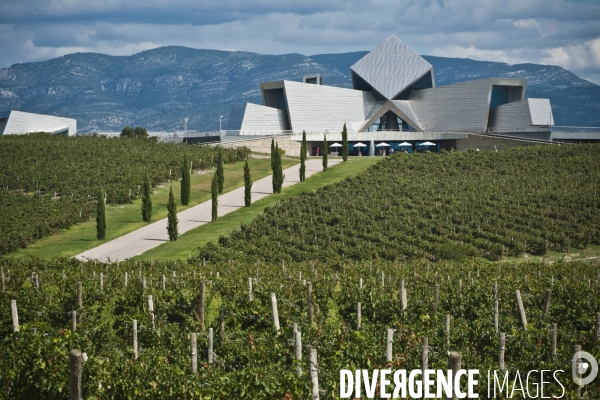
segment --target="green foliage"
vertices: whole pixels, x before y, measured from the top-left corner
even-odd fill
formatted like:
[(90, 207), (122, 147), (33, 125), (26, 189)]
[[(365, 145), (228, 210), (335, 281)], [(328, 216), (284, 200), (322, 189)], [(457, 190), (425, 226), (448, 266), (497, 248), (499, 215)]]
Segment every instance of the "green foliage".
[(223, 148), (219, 147), (218, 154), (217, 168), (216, 172), (218, 181), (218, 193), (222, 193), (224, 184), (223, 154), (222, 149)]
[(120, 136), (126, 138), (148, 138), (148, 134), (146, 129), (142, 127), (135, 127), (135, 129), (131, 127), (127, 126), (126, 127), (122, 129)]
[(177, 208), (172, 188), (172, 185), (170, 188), (168, 203), (167, 202), (168, 218), (167, 216), (168, 222), (167, 229), (170, 242), (171, 241), (176, 241), (179, 235), (178, 229), (178, 225)]
[(344, 162), (346, 162), (348, 158), (349, 147), (348, 142), (348, 135), (346, 126), (345, 122), (343, 127), (342, 134), (342, 157)]
[(97, 204), (96, 209), (96, 229), (97, 233), (96, 236), (97, 240), (104, 240), (106, 236), (106, 227), (105, 204), (105, 195), (104, 191), (100, 188), (96, 200)]
[(134, 133), (135, 138), (147, 138), (148, 136), (147, 130), (144, 128), (139, 126), (135, 128)]
[(211, 183), (211, 199), (212, 203), (211, 210), (211, 221), (214, 222), (217, 220), (218, 214), (218, 178), (217, 174), (214, 174)]
[[(181, 204), (185, 206), (189, 204), (191, 188), (191, 181), (190, 164), (186, 154), (184, 156), (183, 163), (181, 171), (182, 176), (181, 183)], [(222, 165), (221, 168), (222, 171)]]
[(251, 205), (251, 191), (252, 183), (253, 183), (251, 179), (250, 168), (248, 164), (248, 160), (246, 160), (244, 167), (244, 198), (245, 206), (248, 207)]
[(152, 200), (151, 196), (152, 192), (152, 189), (149, 177), (147, 171), (145, 171), (143, 184), (142, 189), (142, 217), (144, 222), (151, 222), (152, 216)]
[(280, 193), (282, 188), (283, 183), (285, 176), (283, 175), (282, 162), (282, 155), (278, 147), (278, 143), (275, 146), (275, 151), (273, 156), (273, 172), (272, 179), (273, 193)]
[(135, 133), (134, 129), (129, 126), (127, 126), (123, 128), (120, 135), (122, 137), (131, 138), (135, 137)]
[(600, 144), (571, 146), (553, 146), (517, 148), (500, 152), (456, 152), (441, 154), (428, 153), (414, 154), (399, 153), (386, 158), (357, 176), (324, 188), (314, 193), (306, 193), (267, 209), (248, 226), (232, 233), (225, 244), (200, 250), (203, 257), (218, 259), (256, 257), (270, 261), (316, 259), (324, 261), (336, 255), (354, 260), (369, 260), (375, 258), (390, 260), (428, 259), (435, 262), (443, 259), (460, 260), (476, 257), (498, 260), (505, 256), (542, 255), (548, 250), (563, 252), (600, 243), (600, 205), (596, 194), (600, 185)]
[[(0, 292), (0, 391), (2, 398), (61, 399), (69, 397), (68, 351), (76, 347), (90, 357), (83, 365), (83, 397), (87, 399), (165, 399), (169, 398), (310, 399), (311, 382), (308, 349), (304, 348), (302, 360), (296, 362), (291, 332), (295, 322), (302, 333), (303, 344), (318, 348), (319, 384), (327, 400), (339, 392), (339, 369), (385, 369), (386, 329), (396, 328), (393, 340), (393, 362), (388, 369), (420, 369), (422, 337), (429, 337), (429, 368), (447, 370), (447, 351), (461, 351), (463, 369), (480, 369), (479, 397), (486, 398), (486, 369), (497, 370), (498, 338), (493, 322), (494, 284), (498, 282), (499, 331), (511, 336), (506, 345), (505, 362), (511, 373), (543, 369), (567, 371), (557, 375), (567, 390), (565, 398), (574, 398), (570, 375), (573, 344), (600, 358), (600, 344), (595, 337), (596, 312), (600, 307), (600, 286), (595, 281), (598, 266), (587, 263), (524, 263), (515, 268), (512, 263), (460, 262), (433, 263), (425, 261), (399, 263), (376, 260), (354, 263), (334, 255), (326, 262), (285, 262), (288, 273), (282, 274), (281, 262), (208, 261), (204, 267), (198, 260), (173, 263), (124, 261), (108, 264), (62, 259), (47, 261), (2, 260), (2, 269), (9, 278), (5, 292)], [(206, 281), (205, 325), (214, 329), (215, 362), (208, 365), (206, 331), (202, 332), (194, 312), (198, 307), (197, 287)], [(76, 307), (75, 288), (78, 281), (83, 283), (84, 307), (76, 332), (71, 332), (68, 312)], [(276, 293), (282, 333), (274, 335), (269, 293)], [(190, 373), (190, 332), (197, 332), (198, 374)], [(308, 325), (306, 287), (299, 274), (313, 285), (314, 325)], [(514, 290), (520, 289), (529, 324), (527, 330), (521, 329)], [(13, 334), (10, 312), (11, 299), (16, 300), (19, 312), (20, 331)], [(132, 319), (138, 320), (139, 359), (133, 360)], [(558, 323), (557, 357), (551, 355), (550, 323)], [(257, 277), (252, 303), (248, 302), (247, 277)], [(596, 398), (598, 383), (585, 386), (581, 397)], [(546, 396), (562, 394), (560, 386), (554, 383), (544, 385)], [(553, 290), (548, 314), (542, 315), (546, 289)], [(362, 329), (356, 331), (356, 303), (362, 304)], [(440, 288), (437, 314), (431, 311), (435, 284)], [(400, 290), (402, 280), (407, 291), (407, 310), (402, 310)], [(451, 315), (450, 344), (446, 342), (445, 314)], [(147, 308), (148, 294), (154, 299), (153, 319)], [(149, 283), (145, 290), (137, 278), (139, 270)], [(30, 284), (33, 272), (39, 277), (39, 289)], [(123, 274), (133, 271), (126, 287)], [(304, 373), (297, 378), (295, 366), (300, 366)], [(532, 374), (530, 380), (539, 384), (539, 375)], [(161, 284), (163, 274), (167, 277), (165, 290)], [(103, 288), (98, 282), (103, 272)], [(363, 279), (362, 291), (357, 285)]]
[(328, 149), (326, 135), (324, 135), (323, 146), (323, 152), (322, 159), (323, 171), (326, 171), (328, 167)]
[(307, 148), (306, 137), (306, 133), (303, 129), (303, 131), (300, 154), (300, 167), (299, 171), (300, 177), (300, 182), (304, 182), (306, 178), (305, 179), (306, 171), (306, 166)]
[[(209, 146), (190, 146), (183, 144), (159, 143), (149, 140), (131, 140), (109, 139), (105, 137), (78, 136), (74, 137), (33, 134), (4, 136), (0, 142), (0, 216), (0, 254), (14, 251), (55, 232), (81, 222), (93, 220), (95, 215), (97, 189), (100, 185), (105, 191), (108, 204), (130, 203), (141, 197), (146, 171), (152, 186), (180, 178), (182, 153), (186, 153), (195, 169), (210, 169), (217, 164), (217, 149)], [(224, 162), (231, 163), (244, 160), (249, 153), (249, 149), (223, 149)]]

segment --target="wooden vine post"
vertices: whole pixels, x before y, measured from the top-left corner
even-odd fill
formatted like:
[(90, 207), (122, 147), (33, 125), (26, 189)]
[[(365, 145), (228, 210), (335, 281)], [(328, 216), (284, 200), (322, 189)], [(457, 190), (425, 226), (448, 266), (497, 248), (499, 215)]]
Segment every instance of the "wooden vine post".
[(434, 316), (437, 312), (439, 299), (439, 292), (440, 288), (439, 285), (436, 284), (434, 287), (434, 297), (433, 308), (433, 312)]
[(505, 371), (505, 354), (506, 342), (505, 333), (500, 333), (499, 338), (499, 352), (498, 359), (499, 369), (503, 371), (504, 369)]
[(275, 293), (271, 293), (271, 302), (272, 308), (273, 320), (277, 334), (278, 333), (280, 332), (279, 315), (278, 316), (277, 299)]
[(78, 311), (75, 310), (71, 311), (71, 328), (72, 332), (75, 332), (77, 328), (77, 312)]
[(77, 282), (77, 305), (79, 309), (83, 308), (82, 289), (82, 284), (81, 282)]
[[(448, 369), (453, 371), (452, 372), (452, 376), (456, 376), (456, 375), (461, 368), (461, 353), (459, 352), (449, 352), (448, 355), (449, 356), (448, 361)], [(454, 400), (458, 400), (457, 394), (457, 390), (453, 390), (453, 395), (452, 399)]]
[(190, 336), (190, 352), (191, 370), (192, 374), (196, 374), (197, 372), (197, 344), (196, 333), (191, 333)]
[(200, 285), (199, 317), (199, 322), (201, 331), (205, 331), (205, 281), (203, 280)]
[(390, 364), (393, 360), (393, 337), (394, 329), (388, 328), (386, 334), (386, 361)]
[(211, 364), (213, 363), (213, 357), (214, 353), (213, 342), (214, 337), (213, 336), (213, 328), (209, 328), (208, 331), (208, 363)]
[(551, 297), (551, 290), (547, 288), (546, 293), (544, 305), (542, 318), (546, 318), (545, 317), (549, 309)]
[(318, 366), (317, 349), (311, 347), (310, 354), (310, 372), (312, 385), (311, 398), (313, 400), (319, 400), (320, 396), (319, 392), (318, 371)]
[(82, 400), (82, 365), (83, 361), (82, 352), (78, 349), (72, 349), (69, 354), (70, 385), (70, 400)]
[(406, 281), (402, 280), (401, 285), (401, 299), (402, 311), (405, 311), (407, 307), (407, 292), (405, 288), (405, 282)]
[(248, 279), (248, 301), (251, 302), (253, 301), (253, 294), (252, 279), (250, 276)]
[(18, 333), (19, 329), (19, 323), (17, 305), (16, 300), (11, 300), (10, 304), (11, 306), (11, 311), (13, 326), (13, 331)]
[(299, 331), (295, 331), (294, 333), (295, 345), (295, 357), (298, 362), (297, 371), (297, 376), (300, 377), (302, 376), (302, 368), (300, 364), (300, 363), (302, 359), (302, 345), (301, 332)]
[(134, 359), (137, 360), (138, 356), (138, 325), (137, 323), (138, 321), (134, 319), (133, 322), (133, 345)]
[(527, 321), (525, 311), (522, 300), (520, 292), (520, 290), (516, 290), (516, 295), (517, 303), (519, 311), (520, 319), (524, 330), (528, 329), (527, 328)]
[(311, 282), (307, 282), (307, 305), (308, 311), (307, 309), (308, 315), (309, 325), (313, 325), (314, 310), (312, 302), (312, 284)]

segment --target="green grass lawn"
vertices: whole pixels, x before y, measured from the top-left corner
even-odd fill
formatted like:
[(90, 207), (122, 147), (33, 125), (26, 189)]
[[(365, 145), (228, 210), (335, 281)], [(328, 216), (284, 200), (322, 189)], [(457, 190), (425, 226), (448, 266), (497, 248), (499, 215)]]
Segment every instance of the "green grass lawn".
[(241, 223), (250, 223), (256, 215), (263, 211), (265, 207), (270, 206), (277, 202), (304, 192), (310, 192), (315, 191), (319, 188), (342, 180), (349, 176), (353, 176), (364, 170), (369, 166), (381, 160), (381, 157), (363, 157), (359, 158), (349, 158), (348, 163), (341, 163), (329, 169), (325, 172), (320, 172), (311, 176), (303, 183), (299, 183), (283, 189), (281, 193), (270, 195), (254, 203), (249, 207), (245, 207), (221, 217), (215, 222), (206, 224), (187, 232), (179, 237), (176, 242), (167, 242), (132, 259), (137, 260), (146, 260), (152, 258), (156, 260), (173, 260), (186, 259), (190, 254), (195, 255), (198, 248), (209, 242), (218, 240), (219, 236), (229, 234), (233, 229), (237, 229)]
[[(141, 213), (141, 200), (136, 200), (132, 204), (118, 205), (110, 205), (106, 207), (107, 233), (106, 241), (96, 241), (96, 229), (95, 220), (70, 227), (30, 245), (26, 248), (5, 256), (9, 258), (23, 258), (28, 259), (36, 257), (47, 259), (60, 256), (70, 257), (97, 246), (107, 241), (114, 239), (144, 226)], [(178, 204), (178, 212), (211, 199), (210, 188), (213, 171), (202, 171), (198, 173), (194, 173), (191, 178), (191, 196), (189, 205), (184, 207)], [(152, 196), (153, 206), (153, 221), (167, 217), (166, 205), (168, 198), (169, 186), (172, 185), (176, 199), (179, 199), (180, 189), (180, 181), (168, 183), (157, 189)], [(243, 185), (243, 161), (233, 164), (224, 165), (225, 178), (224, 191), (225, 193)], [(249, 162), (253, 181), (271, 174), (270, 163), (270, 158), (250, 158)], [(282, 165), (284, 169), (298, 163), (298, 159), (288, 158), (282, 158)]]

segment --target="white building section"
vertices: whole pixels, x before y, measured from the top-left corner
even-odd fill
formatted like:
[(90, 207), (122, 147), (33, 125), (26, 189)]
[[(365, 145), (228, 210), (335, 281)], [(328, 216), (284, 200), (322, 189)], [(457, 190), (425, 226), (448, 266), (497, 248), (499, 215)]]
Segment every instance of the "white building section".
[(371, 92), (320, 85), (308, 84), (290, 81), (284, 81), (284, 86), (291, 126), (292, 130), (323, 131), (341, 131), (341, 127), (346, 123), (348, 131), (358, 131), (366, 119), (368, 114), (377, 102)]
[(49, 115), (31, 113), (18, 111), (11, 111), (5, 114), (0, 113), (0, 135), (17, 135), (38, 132), (44, 132), (54, 134), (63, 134), (73, 136), (77, 134), (77, 122), (75, 119), (60, 117)]
[(284, 130), (285, 118), (284, 111), (277, 109), (251, 103), (247, 103), (245, 108), (243, 121), (240, 128), (240, 134), (256, 134), (256, 132), (275, 132)]
[(550, 126), (554, 125), (554, 123), (551, 105), (549, 99), (535, 98), (530, 98), (526, 100), (528, 100), (532, 123), (531, 124), (535, 126)]

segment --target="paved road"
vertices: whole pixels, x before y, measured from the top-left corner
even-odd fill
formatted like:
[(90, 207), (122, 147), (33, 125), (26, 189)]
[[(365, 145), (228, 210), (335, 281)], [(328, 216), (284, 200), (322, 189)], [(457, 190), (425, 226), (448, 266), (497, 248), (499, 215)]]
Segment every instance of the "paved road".
[[(144, 227), (82, 253), (74, 257), (81, 260), (94, 259), (104, 262), (110, 260), (114, 261), (127, 259), (143, 253), (168, 241), (167, 226), (166, 218), (150, 224)], [(205, 202), (178, 213), (179, 225), (179, 233), (181, 234), (211, 221), (211, 200)], [(244, 206), (244, 186), (219, 196), (218, 216), (223, 216)], [(270, 175), (253, 183), (252, 190), (252, 203), (272, 193), (272, 179)], [(283, 187), (288, 187), (299, 182), (299, 164), (284, 170), (285, 177)], [(322, 170), (322, 159), (309, 159), (306, 163), (306, 178)], [(342, 160), (329, 160), (329, 166), (335, 165)]]

